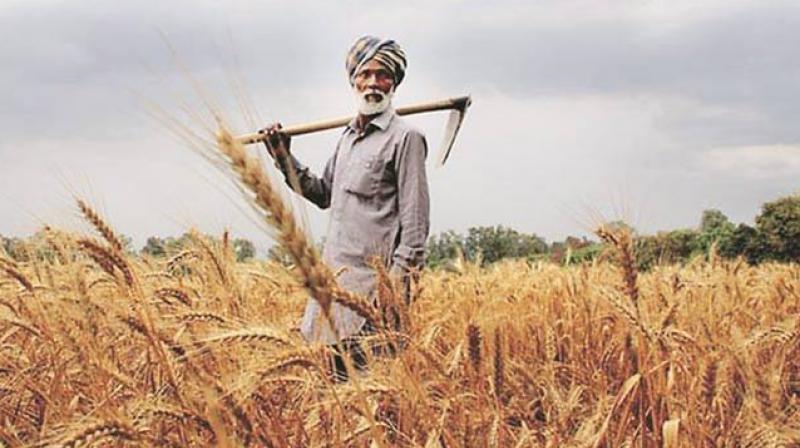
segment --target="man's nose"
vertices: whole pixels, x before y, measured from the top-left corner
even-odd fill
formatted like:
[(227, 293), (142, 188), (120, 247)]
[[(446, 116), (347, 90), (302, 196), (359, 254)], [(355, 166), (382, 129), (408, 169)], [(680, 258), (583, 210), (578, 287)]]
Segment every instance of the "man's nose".
[(377, 74), (373, 73), (369, 74), (366, 80), (366, 84), (371, 87), (377, 85), (378, 83), (378, 79)]

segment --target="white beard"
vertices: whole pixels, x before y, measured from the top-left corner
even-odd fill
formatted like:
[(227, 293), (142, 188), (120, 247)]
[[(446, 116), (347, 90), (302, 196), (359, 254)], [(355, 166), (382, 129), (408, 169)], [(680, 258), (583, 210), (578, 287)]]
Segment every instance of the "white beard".
[[(357, 101), (359, 113), (366, 116), (376, 115), (383, 112), (391, 105), (391, 101), (395, 90), (393, 89), (386, 93), (376, 89), (366, 89), (368, 90), (361, 91), (355, 90), (355, 94)], [(380, 95), (380, 100), (377, 102), (367, 97), (370, 95)]]

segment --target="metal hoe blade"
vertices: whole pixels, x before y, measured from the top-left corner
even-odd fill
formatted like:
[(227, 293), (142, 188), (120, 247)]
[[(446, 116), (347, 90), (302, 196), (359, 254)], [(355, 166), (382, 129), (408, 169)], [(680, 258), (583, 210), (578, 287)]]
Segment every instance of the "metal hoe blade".
[(440, 166), (444, 165), (448, 158), (453, 147), (456, 136), (459, 131), (467, 110), (471, 103), (471, 97), (463, 97), (459, 103), (455, 104), (449, 115), (447, 125), (445, 130), (440, 148), (438, 164)]

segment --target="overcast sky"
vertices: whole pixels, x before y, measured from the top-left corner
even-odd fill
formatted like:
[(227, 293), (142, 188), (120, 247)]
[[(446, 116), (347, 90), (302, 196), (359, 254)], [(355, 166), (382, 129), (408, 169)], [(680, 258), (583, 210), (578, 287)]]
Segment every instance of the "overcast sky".
[[(202, 123), (183, 114), (182, 107), (201, 112), (203, 98), (215, 101), (239, 132), (250, 132), (258, 124), (279, 120), (287, 124), (351, 114), (355, 106), (344, 69), (345, 52), (356, 38), (366, 33), (393, 38), (405, 48), (410, 65), (395, 98), (395, 105), (471, 93), (474, 100), (448, 164), (437, 169), (429, 157), (433, 232), (499, 223), (552, 240), (588, 232), (595, 213), (630, 219), (641, 232), (696, 226), (702, 209), (719, 208), (735, 222), (752, 222), (763, 202), (800, 190), (800, 1), (416, 1), (388, 2), (366, 1), (77, 1), (2, 0), (0, 8), (0, 235), (27, 235), (46, 223), (72, 230), (81, 229), (71, 195), (78, 194), (96, 205), (118, 231), (133, 236), (138, 248), (149, 235), (178, 235), (191, 226), (216, 235), (228, 226), (235, 235), (251, 238), (262, 248), (271, 244), (231, 182), (147, 113), (154, 103), (199, 130)], [(292, 152), (317, 171), (332, 153), (338, 135), (336, 131), (294, 139)], [(427, 133), (432, 155), (437, 153), (446, 114), (409, 118)], [(328, 215), (309, 204), (305, 209), (315, 239), (324, 235)], [(256, 120), (250, 124), (239, 97), (255, 110)], [(192, 88), (202, 84), (202, 95)]]

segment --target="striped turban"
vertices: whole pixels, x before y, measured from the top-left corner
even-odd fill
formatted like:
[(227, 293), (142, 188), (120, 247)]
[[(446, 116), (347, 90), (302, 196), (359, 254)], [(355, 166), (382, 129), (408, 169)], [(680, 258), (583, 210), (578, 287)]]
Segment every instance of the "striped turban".
[(348, 52), (346, 63), (346, 67), (351, 85), (354, 84), (355, 77), (362, 67), (373, 58), (386, 67), (394, 76), (395, 86), (399, 85), (402, 81), (404, 77), (407, 64), (405, 54), (401, 47), (391, 39), (382, 39), (372, 36), (363, 36), (356, 41)]

